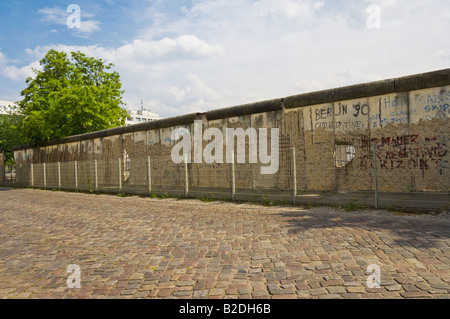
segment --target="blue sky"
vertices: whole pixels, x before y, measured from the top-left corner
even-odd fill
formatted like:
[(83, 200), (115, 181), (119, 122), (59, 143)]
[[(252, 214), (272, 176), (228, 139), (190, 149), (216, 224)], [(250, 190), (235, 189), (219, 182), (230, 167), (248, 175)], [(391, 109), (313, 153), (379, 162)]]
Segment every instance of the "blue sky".
[[(128, 108), (138, 109), (142, 98), (146, 107), (166, 117), (230, 106), (324, 89), (441, 69), (450, 67), (450, 43), (447, 38), (450, 27), (450, 0), (346, 0), (340, 1), (318, 0), (260, 0), (122, 1), (114, 0), (92, 1), (50, 1), (0, 1), (0, 100), (19, 100), (27, 76), (32, 76), (31, 68), (39, 68), (39, 61), (49, 49), (79, 51), (114, 64), (122, 79), (125, 100)], [(67, 24), (67, 7), (71, 4), (79, 5), (81, 12), (81, 28), (70, 29)]]

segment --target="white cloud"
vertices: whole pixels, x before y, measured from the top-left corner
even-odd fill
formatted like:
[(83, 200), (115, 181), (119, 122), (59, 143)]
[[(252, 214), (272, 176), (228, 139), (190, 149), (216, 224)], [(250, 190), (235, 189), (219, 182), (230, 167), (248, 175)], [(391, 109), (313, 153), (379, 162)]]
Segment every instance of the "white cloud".
[(374, 73), (369, 75), (365, 74), (359, 73), (351, 69), (342, 69), (338, 70), (332, 74), (325, 75), (319, 79), (308, 79), (295, 81), (294, 85), (297, 89), (299, 93), (305, 93), (317, 91), (344, 86), (366, 82), (381, 80), (383, 79), (383, 77)]
[(0, 49), (0, 66), (4, 65), (7, 61), (6, 57), (5, 56)]
[(307, 1), (299, 0), (261, 0), (256, 2), (255, 6), (259, 9), (262, 16), (268, 16), (280, 18), (294, 19), (295, 18), (308, 19), (312, 18), (313, 12), (313, 8), (312, 4)]
[(60, 8), (56, 7), (52, 8), (45, 7), (45, 8), (40, 9), (39, 8), (38, 13), (43, 15), (42, 21), (54, 23), (62, 25), (65, 25), (69, 14), (64, 10)]
[(99, 21), (89, 20), (82, 20), (80, 24), (80, 28), (78, 29), (73, 29), (78, 36), (83, 37), (87, 37), (91, 35), (94, 32), (100, 31), (100, 23)]
[(33, 76), (34, 72), (33, 74), (32, 68), (37, 68), (39, 67), (39, 63), (34, 62), (26, 66), (19, 68), (15, 66), (4, 66), (2, 69), (2, 75), (12, 80), (17, 81), (23, 81), (27, 78)]
[(223, 55), (225, 50), (219, 45), (212, 45), (192, 35), (181, 35), (173, 39), (167, 37), (157, 41), (148, 41), (137, 39), (130, 43), (119, 47), (116, 49), (106, 49), (100, 46), (95, 45), (91, 46), (72, 46), (62, 45), (38, 46), (34, 49), (25, 49), (28, 53), (33, 55), (38, 58), (42, 58), (51, 49), (67, 52), (68, 53), (79, 50), (89, 55), (109, 60), (109, 62), (123, 64), (134, 63), (132, 64), (141, 63), (150, 64), (150, 62), (173, 61), (173, 62), (180, 61), (202, 59)]
[[(100, 26), (100, 22), (95, 20), (88, 20), (94, 17), (94, 15), (85, 11), (86, 10), (81, 9), (80, 12), (81, 16), (80, 27), (71, 29), (74, 35), (85, 38), (90, 36), (93, 32), (97, 32), (101, 30)], [(51, 8), (45, 7), (46, 8), (39, 9), (38, 13), (44, 16), (40, 19), (45, 22), (52, 23), (65, 26), (69, 29), (67, 26), (67, 19), (71, 13), (66, 10), (56, 7)], [(54, 30), (50, 31), (53, 32)]]
[(33, 76), (33, 69), (40, 69), (40, 65), (38, 61), (34, 61), (28, 65), (22, 67), (18, 67), (10, 64), (15, 62), (7, 59), (5, 55), (0, 51), (0, 74), (5, 77), (11, 80), (16, 81), (25, 81), (25, 78)]
[(189, 105), (189, 112), (202, 112), (214, 108), (214, 105), (208, 103), (219, 103), (222, 98), (228, 98), (232, 93), (227, 90), (218, 91), (206, 85), (203, 79), (199, 75), (192, 73), (193, 74), (188, 74), (182, 83), (185, 86), (181, 88), (177, 87), (173, 87), (169, 89), (178, 104), (185, 104)]
[(323, 7), (325, 4), (324, 2), (315, 2), (313, 5), (315, 9), (319, 9)]
[(450, 50), (438, 50), (436, 53), (437, 56), (441, 58), (448, 59), (450, 58)]
[(201, 59), (224, 54), (223, 48), (217, 45), (210, 45), (204, 41), (192, 35), (182, 35), (174, 39), (168, 38), (167, 37), (157, 41), (146, 41), (137, 39), (132, 42), (117, 49), (116, 54), (122, 58), (133, 59), (140, 61), (145, 60), (146, 62), (158, 60), (172, 60)]

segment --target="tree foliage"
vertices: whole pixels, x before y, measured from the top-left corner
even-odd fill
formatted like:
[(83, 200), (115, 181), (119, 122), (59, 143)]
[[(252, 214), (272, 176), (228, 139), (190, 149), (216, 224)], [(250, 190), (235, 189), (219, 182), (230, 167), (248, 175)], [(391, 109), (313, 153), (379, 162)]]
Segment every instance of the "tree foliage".
[(23, 100), (18, 103), (23, 120), (20, 128), (23, 139), (26, 143), (32, 143), (116, 127), (124, 124), (127, 113), (123, 108), (121, 84), (119, 73), (109, 71), (114, 64), (107, 64), (102, 60), (89, 57), (80, 52), (71, 52), (71, 59), (66, 53), (50, 50), (40, 62), (43, 71), (34, 70), (35, 76), (26, 79), (28, 86), (21, 93)]
[(0, 115), (0, 151), (5, 151), (5, 160), (7, 165), (13, 163), (14, 161), (13, 147), (22, 144), (22, 140), (20, 136), (19, 129), (21, 125), (22, 120), (21, 116), (17, 115), (12, 109), (8, 115)]

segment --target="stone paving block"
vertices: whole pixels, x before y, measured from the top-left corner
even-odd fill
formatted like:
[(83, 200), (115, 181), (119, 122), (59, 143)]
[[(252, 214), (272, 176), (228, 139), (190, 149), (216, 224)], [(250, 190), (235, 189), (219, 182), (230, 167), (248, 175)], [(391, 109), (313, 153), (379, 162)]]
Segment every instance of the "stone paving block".
[(251, 293), (252, 297), (256, 298), (265, 297), (269, 297), (269, 292), (267, 291), (254, 291)]
[(322, 287), (320, 283), (318, 282), (312, 282), (308, 284), (309, 287), (313, 289), (317, 289)]
[(313, 288), (315, 289), (310, 289), (309, 291), (312, 296), (316, 296), (324, 294), (327, 294), (328, 293), (326, 289), (324, 288)]
[(445, 289), (428, 289), (427, 292), (431, 294), (447, 294), (449, 291)]
[(192, 286), (196, 283), (193, 281), (178, 281), (176, 284), (176, 286), (180, 286), (178, 287), (185, 286)]
[(441, 289), (450, 290), (450, 284), (442, 283), (430, 283), (430, 286), (435, 289)]
[(282, 294), (280, 295), (275, 295), (271, 297), (274, 299), (296, 299), (298, 298), (297, 295), (293, 294), (284, 295)]
[(140, 291), (136, 293), (133, 296), (133, 298), (147, 298), (149, 294), (149, 292), (147, 291)]
[(362, 297), (363, 296), (359, 293), (344, 293), (346, 294), (341, 294), (341, 297), (345, 299), (361, 299)]
[(187, 290), (183, 291), (185, 290), (180, 290), (178, 291), (174, 291), (172, 295), (176, 297), (181, 297), (186, 298), (184, 297), (190, 296), (192, 295), (192, 291)]
[(347, 287), (353, 286), (357, 287), (362, 285), (361, 282), (355, 281), (347, 281), (342, 284)]
[(238, 293), (241, 294), (250, 294), (252, 292), (252, 288), (250, 287), (241, 287), (243, 288), (238, 288)]
[(126, 289), (122, 291), (121, 291), (120, 295), (132, 295), (138, 292), (138, 290), (136, 289)]
[(206, 299), (208, 294), (208, 291), (206, 290), (198, 290), (193, 292), (193, 298), (202, 299)]
[(161, 297), (167, 297), (171, 295), (173, 291), (172, 289), (162, 288), (164, 289), (159, 289), (158, 292), (158, 296)]
[(340, 280), (328, 280), (330, 281), (325, 281), (320, 283), (320, 284), (322, 287), (335, 286), (342, 286), (343, 284), (344, 283)]
[(268, 284), (267, 287), (269, 290), (278, 290), (280, 287), (280, 285), (278, 284)]
[(270, 290), (270, 294), (273, 295), (286, 295), (295, 294), (296, 292), (296, 290), (291, 288), (292, 289), (280, 289)]
[(402, 285), (396, 284), (388, 286), (387, 286), (384, 288), (388, 291), (398, 291), (402, 290)]
[(343, 297), (341, 295), (337, 294), (325, 294), (323, 295), (318, 295), (319, 299), (342, 299)]
[(350, 286), (346, 288), (347, 292), (350, 293), (364, 293), (366, 292), (366, 288), (362, 286), (357, 286), (359, 287), (354, 286)]
[(218, 296), (223, 295), (225, 294), (225, 290), (222, 288), (214, 288), (210, 290), (209, 291), (209, 295), (212, 296)]
[(405, 298), (427, 298), (431, 296), (428, 292), (425, 292), (420, 291), (416, 292), (401, 292), (400, 295)]
[(347, 291), (345, 287), (335, 286), (331, 286), (326, 288), (330, 294), (337, 294), (346, 293)]

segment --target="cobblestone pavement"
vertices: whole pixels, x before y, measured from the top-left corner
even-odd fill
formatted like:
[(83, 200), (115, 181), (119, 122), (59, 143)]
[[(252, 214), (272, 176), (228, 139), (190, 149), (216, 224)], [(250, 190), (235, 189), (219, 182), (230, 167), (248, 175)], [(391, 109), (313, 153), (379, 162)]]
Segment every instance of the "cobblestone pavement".
[[(254, 205), (217, 202), (206, 203), (195, 200), (157, 199), (45, 191), (41, 190), (0, 188), (0, 298), (258, 298), (448, 298), (450, 290), (450, 220), (446, 217), (397, 215), (388, 212), (371, 210), (347, 212), (337, 208), (267, 207)], [(367, 288), (368, 268), (371, 264), (379, 265), (381, 272), (381, 288)], [(71, 273), (67, 273), (67, 267), (73, 264), (79, 265), (81, 272), (81, 288), (68, 288), (67, 281)]]

